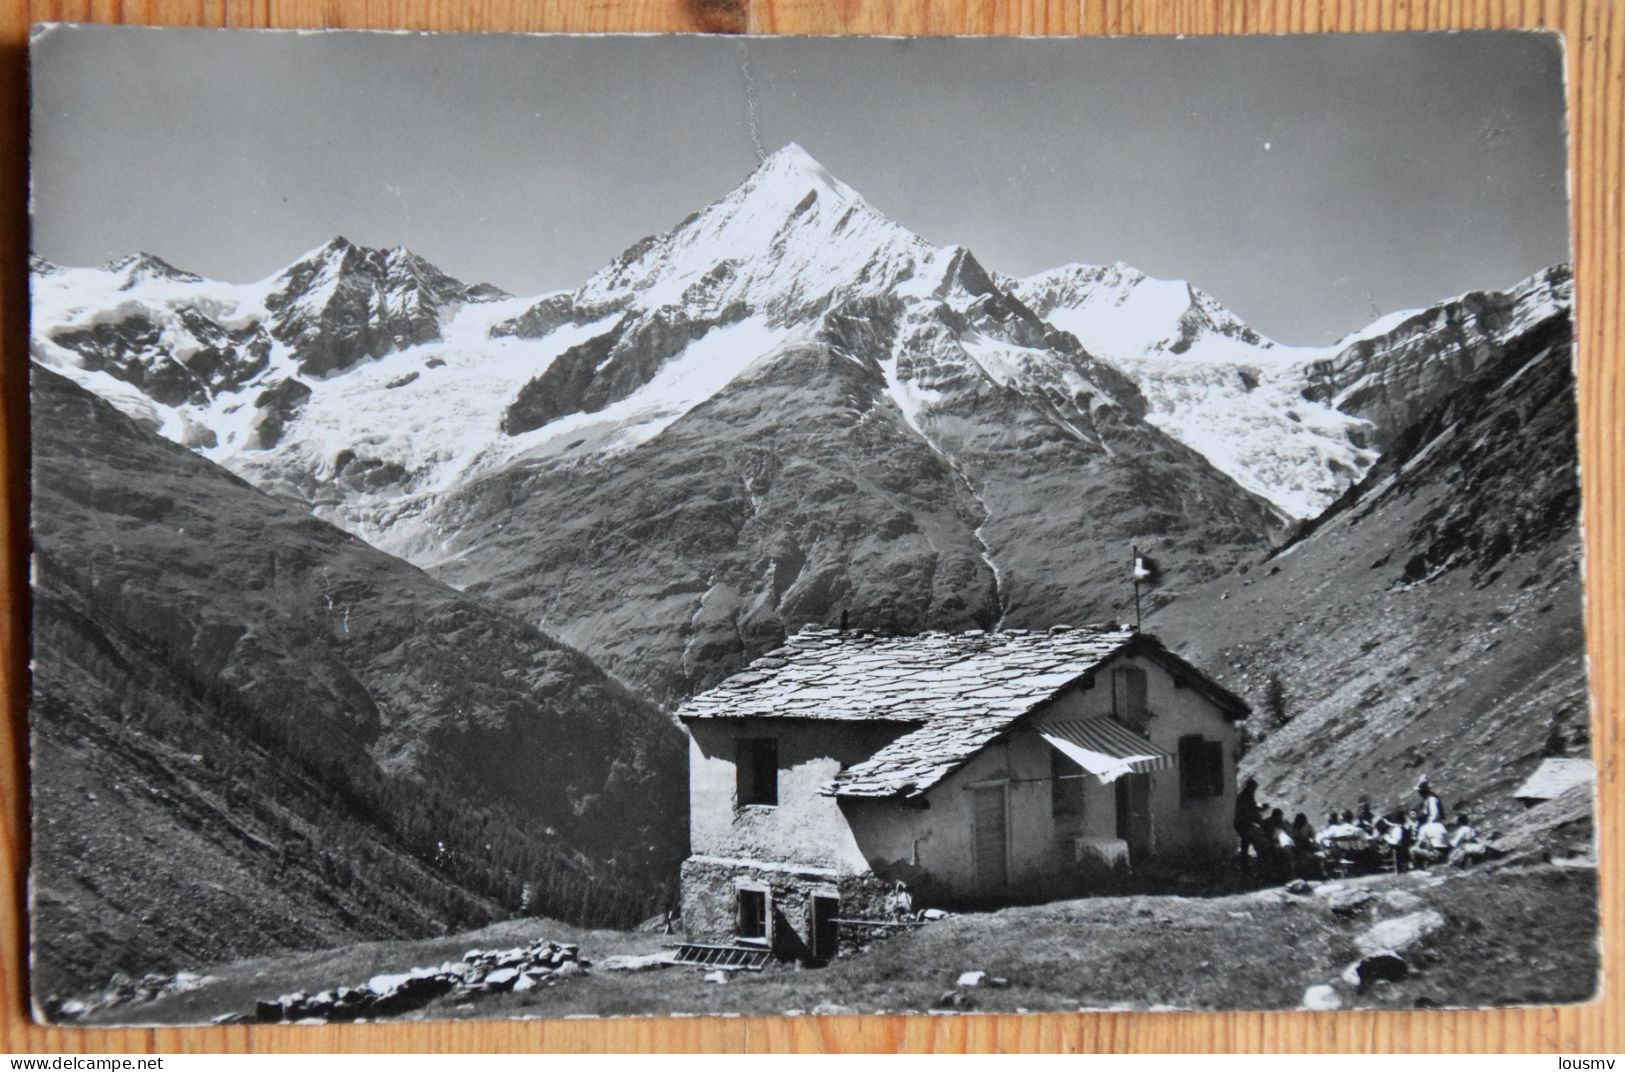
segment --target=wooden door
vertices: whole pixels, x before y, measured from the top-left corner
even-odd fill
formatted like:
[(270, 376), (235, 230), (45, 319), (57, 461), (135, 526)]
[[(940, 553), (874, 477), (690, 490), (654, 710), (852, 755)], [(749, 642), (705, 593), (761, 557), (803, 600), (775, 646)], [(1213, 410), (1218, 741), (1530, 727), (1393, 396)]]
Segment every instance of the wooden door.
[(835, 958), (838, 942), (838, 925), (835, 921), (839, 914), (839, 899), (835, 895), (815, 895), (811, 898), (809, 931), (812, 956), (814, 960), (827, 961)]
[(1152, 826), (1150, 795), (1150, 774), (1131, 773), (1120, 776), (1115, 783), (1117, 836), (1129, 845), (1131, 866), (1139, 863), (1151, 852)]
[(973, 851), (977, 888), (988, 891), (1002, 890), (1008, 886), (1008, 838), (1005, 785), (976, 788), (973, 792)]

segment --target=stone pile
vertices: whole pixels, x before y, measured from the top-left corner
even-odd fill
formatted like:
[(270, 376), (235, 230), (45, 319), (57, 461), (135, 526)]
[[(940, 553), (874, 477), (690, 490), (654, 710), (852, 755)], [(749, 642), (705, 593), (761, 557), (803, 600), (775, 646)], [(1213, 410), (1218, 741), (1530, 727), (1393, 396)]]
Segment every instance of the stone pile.
[(463, 986), (465, 990), (490, 992), (509, 991), (521, 992), (585, 973), (591, 962), (581, 957), (579, 947), (573, 944), (562, 944), (539, 939), (527, 947), (516, 947), (501, 951), (471, 950), (463, 956), (465, 967)]
[(257, 1002), (253, 1015), (229, 1014), (216, 1022), (300, 1023), (328, 1023), (397, 1015), (424, 1006), (436, 998), (455, 992), (461, 997), (504, 992), (524, 992), (584, 974), (591, 962), (581, 957), (578, 946), (539, 939), (528, 945), (502, 950), (469, 950), (460, 962), (447, 962), (437, 967), (419, 967), (404, 973), (379, 975), (356, 987), (342, 987), (313, 994), (297, 992)]

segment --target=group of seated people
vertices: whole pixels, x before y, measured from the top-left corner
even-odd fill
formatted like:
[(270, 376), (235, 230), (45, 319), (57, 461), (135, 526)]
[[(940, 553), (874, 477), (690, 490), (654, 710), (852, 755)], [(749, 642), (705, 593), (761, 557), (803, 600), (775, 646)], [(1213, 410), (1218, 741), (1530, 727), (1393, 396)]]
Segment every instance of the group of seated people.
[(1443, 804), (1424, 779), (1416, 786), (1422, 802), (1420, 808), (1397, 808), (1383, 815), (1374, 814), (1368, 801), (1362, 801), (1359, 812), (1328, 810), (1325, 825), (1317, 832), (1306, 814), (1299, 812), (1288, 824), (1280, 807), (1271, 810), (1244, 829), (1238, 812), (1238, 832), (1242, 832), (1242, 863), (1245, 870), (1250, 846), (1267, 871), (1311, 879), (1390, 870), (1400, 872), (1446, 864), (1462, 867), (1500, 855), (1493, 843), (1480, 835), (1464, 812), (1445, 822)]

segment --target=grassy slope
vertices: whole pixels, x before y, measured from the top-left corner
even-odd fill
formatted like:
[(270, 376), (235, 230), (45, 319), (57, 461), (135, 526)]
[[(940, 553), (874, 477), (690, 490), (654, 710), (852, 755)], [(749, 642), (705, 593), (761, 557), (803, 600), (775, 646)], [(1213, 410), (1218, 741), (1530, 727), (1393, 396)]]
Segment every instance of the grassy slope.
[(235, 478), (183, 448), (155, 437), (63, 378), (36, 367), (33, 382), (35, 589), (34, 785), (35, 993), (95, 985), (116, 969), (133, 974), (266, 950), (459, 927), (518, 906), (520, 884), (550, 875), (542, 903), (558, 914), (600, 909), (626, 891), (628, 913), (657, 908), (684, 841), (681, 734), (652, 707), (613, 683), (577, 652)]
[[(961, 1008), (991, 1011), (1129, 1008), (1293, 1008), (1310, 985), (1334, 984), (1348, 1005), (1374, 1007), (1455, 1006), (1582, 1001), (1593, 994), (1598, 976), (1595, 871), (1539, 866), (1462, 874), (1381, 876), (1350, 881), (1380, 895), (1374, 907), (1355, 919), (1332, 914), (1326, 898), (1273, 889), (1217, 898), (1133, 897), (1099, 898), (963, 915), (884, 941), (821, 970), (778, 965), (760, 973), (734, 973), (724, 985), (706, 982), (701, 971), (674, 968), (633, 974), (601, 971), (529, 994), (453, 995), (410, 1015), (414, 1018), (748, 1013), (923, 1011), (938, 1007), (963, 971), (981, 970), (1010, 980), (1007, 988), (978, 987)], [(583, 931), (533, 919), (428, 943), (372, 944), (299, 957), (245, 962), (210, 969), (215, 981), (197, 991), (102, 1014), (103, 1022), (195, 1022), (223, 1012), (251, 1009), (254, 999), (361, 982), (376, 972), (457, 959), (464, 949), (502, 947), (539, 937), (578, 942), (588, 958), (658, 949), (663, 939), (656, 935)], [(1442, 912), (1447, 926), (1406, 955), (1416, 972), (1409, 979), (1359, 993), (1338, 977), (1359, 956), (1355, 938), (1377, 921), (1429, 908)]]
[[(114, 971), (135, 978), (262, 951), (354, 942), (359, 937), (434, 933), (451, 921), (490, 915), (501, 908), (433, 871), (362, 819), (330, 806), (320, 785), (267, 754), (199, 721), (180, 745), (104, 715), (119, 705), (85, 678), (63, 689), (59, 663), (38, 676), (34, 740), (33, 990), (42, 999), (102, 984)], [(147, 693), (139, 701), (145, 711), (175, 708), (185, 700)]]

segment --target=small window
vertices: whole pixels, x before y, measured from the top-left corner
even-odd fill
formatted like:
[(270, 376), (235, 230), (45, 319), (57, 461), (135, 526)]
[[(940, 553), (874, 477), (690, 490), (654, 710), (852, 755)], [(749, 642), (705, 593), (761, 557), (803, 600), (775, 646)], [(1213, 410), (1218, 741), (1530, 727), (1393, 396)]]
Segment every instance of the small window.
[(739, 889), (737, 893), (737, 918), (736, 935), (742, 940), (766, 941), (768, 937), (768, 894), (766, 890), (750, 889)]
[(1052, 813), (1055, 817), (1082, 816), (1085, 810), (1085, 795), (1087, 790), (1086, 773), (1081, 766), (1058, 750), (1051, 748), (1052, 785)]
[(1133, 729), (1142, 729), (1149, 714), (1147, 710), (1147, 674), (1142, 668), (1130, 665), (1113, 669), (1113, 712), (1119, 721)]
[(1220, 796), (1224, 793), (1224, 752), (1222, 742), (1206, 740), (1199, 735), (1188, 735), (1180, 738), (1178, 747), (1181, 793), (1181, 801), (1207, 799)]
[(736, 767), (738, 805), (772, 805), (778, 804), (778, 770), (777, 741), (771, 738), (742, 738), (737, 740)]

